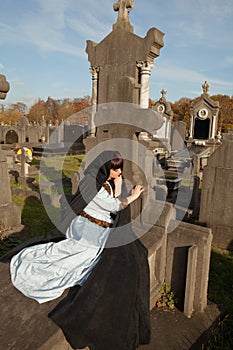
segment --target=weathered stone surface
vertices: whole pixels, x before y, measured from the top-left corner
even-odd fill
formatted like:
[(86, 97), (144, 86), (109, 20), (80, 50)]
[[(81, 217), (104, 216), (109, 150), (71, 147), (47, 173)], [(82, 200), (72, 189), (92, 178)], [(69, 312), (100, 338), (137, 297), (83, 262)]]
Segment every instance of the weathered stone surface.
[(88, 55), (88, 59), (92, 67), (99, 67), (98, 78), (98, 97), (97, 104), (100, 104), (108, 102), (125, 102), (139, 104), (140, 83), (138, 79), (139, 76), (136, 62), (153, 62), (154, 58), (158, 57), (160, 53), (160, 49), (163, 45), (163, 33), (156, 28), (152, 28), (148, 31), (146, 36), (142, 38), (120, 27), (114, 30), (98, 44), (92, 41), (88, 40), (87, 43), (86, 51)]
[(204, 223), (209, 227), (211, 227), (213, 234), (213, 245), (225, 249), (233, 249), (233, 169), (233, 140), (227, 137), (223, 142), (211, 156), (208, 161), (208, 165), (204, 168), (202, 189), (201, 194), (201, 200), (199, 220)]
[[(205, 227), (189, 224), (181, 221), (174, 230), (168, 234), (167, 249), (166, 272), (166, 280), (167, 282), (177, 294), (179, 304), (179, 308), (190, 316), (190, 310), (200, 312), (204, 310), (207, 305), (207, 298), (208, 280), (211, 249), (212, 237), (211, 229)], [(193, 247), (197, 247), (197, 252), (192, 254)], [(188, 310), (184, 307), (187, 302), (188, 304)], [(190, 299), (192, 295), (192, 303)]]
[(0, 194), (1, 192), (0, 199), (0, 231), (4, 231), (20, 225), (21, 221), (21, 211), (20, 207), (13, 203), (12, 202), (11, 191), (8, 171), (8, 167), (6, 159), (3, 154), (1, 150), (0, 151)]
[(0, 99), (5, 99), (8, 91), (9, 91), (10, 87), (10, 85), (8, 81), (7, 81), (5, 76), (1, 74), (0, 75)]

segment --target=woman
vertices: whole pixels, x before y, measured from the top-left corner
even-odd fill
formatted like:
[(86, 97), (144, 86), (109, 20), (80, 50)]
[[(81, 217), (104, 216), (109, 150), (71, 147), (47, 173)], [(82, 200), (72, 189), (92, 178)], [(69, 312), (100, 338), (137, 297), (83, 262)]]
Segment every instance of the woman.
[[(117, 349), (126, 350), (135, 349), (138, 344), (149, 342), (149, 318), (148, 314), (149, 286), (147, 252), (140, 242), (134, 239), (132, 243), (112, 248), (104, 249), (105, 245), (111, 246), (111, 236), (114, 237), (114, 231), (120, 227), (127, 227), (128, 234), (133, 237), (133, 233), (129, 224), (130, 220), (129, 203), (138, 198), (144, 188), (138, 185), (126, 199), (119, 199), (123, 161), (119, 153), (111, 151), (105, 151), (100, 154), (86, 169), (78, 190), (70, 204), (70, 209), (62, 222), (69, 227), (66, 231), (66, 239), (56, 243), (52, 242), (26, 248), (14, 257), (11, 262), (11, 274), (13, 284), (27, 296), (35, 299), (40, 303), (54, 299), (61, 295), (66, 288), (75, 286), (64, 300), (48, 315), (63, 331), (66, 338), (73, 348), (89, 346), (90, 349), (111, 350)], [(114, 221), (112, 215), (116, 215)]]

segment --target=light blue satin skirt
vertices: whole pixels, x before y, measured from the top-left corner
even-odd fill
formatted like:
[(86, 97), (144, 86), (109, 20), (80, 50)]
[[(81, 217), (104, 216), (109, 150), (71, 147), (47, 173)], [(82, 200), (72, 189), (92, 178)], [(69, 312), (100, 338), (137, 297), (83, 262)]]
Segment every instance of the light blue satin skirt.
[(42, 303), (55, 299), (62, 295), (64, 290), (75, 285), (83, 285), (98, 261), (103, 250), (111, 228), (104, 228), (96, 224), (89, 221), (85, 217), (77, 216), (71, 223), (66, 233), (66, 239), (56, 243), (53, 242), (41, 244), (25, 248), (12, 258), (10, 265), (11, 279), (14, 286), (26, 296)]

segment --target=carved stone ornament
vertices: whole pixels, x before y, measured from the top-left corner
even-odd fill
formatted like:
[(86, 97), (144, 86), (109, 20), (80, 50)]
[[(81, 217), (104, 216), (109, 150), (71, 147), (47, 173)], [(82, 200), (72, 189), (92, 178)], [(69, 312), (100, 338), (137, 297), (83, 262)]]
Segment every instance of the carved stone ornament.
[(208, 116), (208, 110), (205, 108), (203, 108), (199, 110), (198, 113), (198, 117), (203, 120), (204, 118), (205, 120)]
[(165, 110), (165, 106), (163, 104), (159, 104), (157, 107), (157, 111), (161, 114), (163, 114)]

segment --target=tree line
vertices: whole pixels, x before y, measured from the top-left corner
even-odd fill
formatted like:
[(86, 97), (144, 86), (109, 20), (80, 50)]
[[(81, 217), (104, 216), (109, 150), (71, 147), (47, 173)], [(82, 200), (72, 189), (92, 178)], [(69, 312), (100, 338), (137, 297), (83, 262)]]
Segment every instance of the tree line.
[[(61, 99), (55, 99), (48, 97), (46, 101), (38, 99), (29, 109), (26, 104), (19, 102), (12, 104), (5, 108), (0, 109), (0, 123), (15, 125), (22, 116), (26, 116), (30, 122), (34, 122), (39, 123), (43, 117), (48, 122), (59, 123), (74, 114), (91, 106), (91, 96), (83, 96), (85, 97), (71, 99), (67, 98)], [(218, 130), (225, 132), (229, 129), (233, 129), (233, 96), (230, 96), (218, 94), (210, 97), (215, 101), (218, 101), (220, 106), (218, 121)], [(200, 97), (194, 99), (188, 98), (182, 98), (174, 103), (171, 103), (171, 107), (173, 112), (173, 120), (176, 121), (180, 120), (186, 122), (188, 129), (190, 121), (190, 104), (194, 102)], [(150, 99), (149, 104), (151, 108), (156, 102)], [(91, 122), (85, 118), (85, 120), (79, 122), (82, 124)]]
[(19, 102), (10, 105), (6, 108), (2, 107), (2, 110), (0, 110), (0, 122), (7, 124), (15, 125), (22, 116), (28, 117), (29, 122), (36, 123), (40, 123), (43, 118), (47, 122), (56, 123), (60, 124), (64, 120), (65, 120), (70, 116), (78, 112), (91, 106), (91, 100), (90, 96), (84, 96), (86, 97), (70, 99), (69, 98), (59, 99), (55, 99), (48, 97), (46, 101), (39, 99), (29, 108), (25, 103)]

